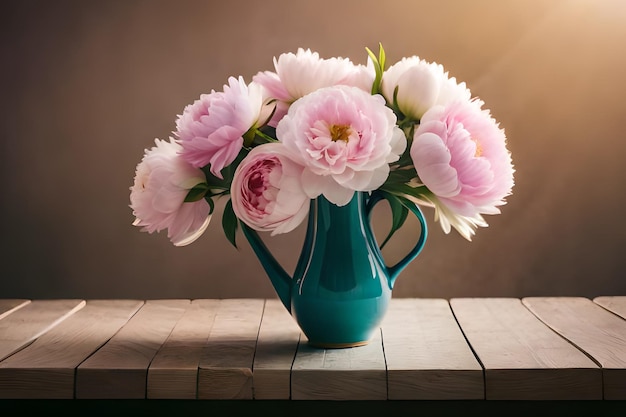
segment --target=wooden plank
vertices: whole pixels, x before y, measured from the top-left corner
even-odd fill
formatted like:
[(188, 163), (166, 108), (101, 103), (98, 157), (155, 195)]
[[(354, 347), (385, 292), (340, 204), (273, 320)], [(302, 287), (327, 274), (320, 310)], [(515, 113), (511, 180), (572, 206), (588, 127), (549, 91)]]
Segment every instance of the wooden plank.
[(259, 333), (253, 367), (253, 390), (255, 399), (290, 399), (290, 391), (291, 369), (300, 338), (300, 330), (295, 321), (280, 301), (276, 299), (270, 299), (266, 301)]
[(626, 321), (586, 298), (580, 297), (532, 297), (523, 299), (524, 304), (545, 323), (576, 346), (583, 350), (602, 366), (602, 370), (604, 390), (604, 399), (619, 400), (626, 400)]
[(382, 325), (382, 337), (388, 377), (388, 399), (393, 400), (444, 400), (484, 399), (483, 370), (466, 341), (453, 315), (447, 300), (441, 299), (413, 299), (405, 298), (392, 300)]
[[(305, 343), (300, 343), (292, 369), (291, 391), (293, 400), (387, 400), (386, 372), (385, 361), (380, 331), (376, 333), (367, 345), (340, 349), (327, 349), (317, 348)], [(300, 340), (305, 340), (306, 336), (302, 335)]]
[(174, 399), (197, 399), (198, 370), (200, 359), (203, 349), (206, 344), (221, 300), (198, 299), (192, 301), (190, 306), (176, 325), (165, 343), (154, 358), (148, 370), (147, 391), (147, 398)]
[(264, 299), (225, 299), (221, 302), (206, 346), (201, 357), (198, 374), (198, 399), (252, 399), (252, 372), (256, 343), (264, 306)]
[(0, 363), (0, 398), (25, 398), (70, 399), (74, 398), (75, 376), (75, 368), (114, 335), (142, 305), (144, 301), (130, 300), (95, 300), (86, 302), (86, 306), (38, 338), (30, 345)]
[(563, 400), (602, 399), (602, 380), (601, 371), (592, 360), (542, 323), (516, 298), (460, 298), (449, 301), (454, 313), (465, 335), (485, 369), (485, 398), (503, 400)]
[(34, 341), (38, 337), (46, 332), (58, 324), (77, 311), (84, 307), (86, 301), (73, 299), (58, 299), (53, 300), (39, 300), (33, 301), (3, 318), (0, 322), (0, 361), (4, 359), (23, 348)]
[(1, 319), (30, 303), (30, 300), (22, 299), (0, 299), (0, 319)]
[(626, 296), (601, 296), (593, 299), (594, 302), (599, 305), (619, 316), (626, 319)]
[(86, 360), (77, 368), (76, 379), (76, 398), (83, 399), (141, 399), (146, 397), (146, 389), (147, 371), (151, 361), (172, 330), (174, 326), (190, 305), (190, 300), (149, 300), (142, 307), (122, 329), (101, 348)]

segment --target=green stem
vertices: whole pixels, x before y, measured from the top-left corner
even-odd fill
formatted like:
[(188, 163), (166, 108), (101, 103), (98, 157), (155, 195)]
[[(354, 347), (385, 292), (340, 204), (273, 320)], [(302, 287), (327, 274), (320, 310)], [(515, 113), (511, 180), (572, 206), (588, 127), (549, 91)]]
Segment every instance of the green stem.
[(278, 142), (278, 140), (266, 134), (260, 130), (256, 128), (255, 133), (256, 135), (264, 139), (268, 142)]

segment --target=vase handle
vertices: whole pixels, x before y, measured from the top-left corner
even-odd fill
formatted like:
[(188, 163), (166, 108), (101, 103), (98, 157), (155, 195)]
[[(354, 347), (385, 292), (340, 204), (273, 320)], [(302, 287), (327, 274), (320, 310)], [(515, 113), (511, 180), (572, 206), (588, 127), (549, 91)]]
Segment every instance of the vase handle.
[[(372, 233), (371, 240), (378, 250), (378, 254), (383, 262), (383, 264), (387, 269), (390, 288), (392, 288), (401, 271), (407, 267), (411, 261), (412, 261), (419, 255), (425, 244), (427, 236), (427, 225), (421, 210), (416, 204), (412, 203), (406, 206), (409, 210), (418, 220), (420, 224), (420, 235), (415, 245), (406, 256), (392, 266), (386, 266), (381, 251)], [(379, 202), (385, 198), (383, 194), (379, 192), (373, 192), (367, 201), (366, 210), (368, 218), (371, 221), (370, 217), (374, 206)]]

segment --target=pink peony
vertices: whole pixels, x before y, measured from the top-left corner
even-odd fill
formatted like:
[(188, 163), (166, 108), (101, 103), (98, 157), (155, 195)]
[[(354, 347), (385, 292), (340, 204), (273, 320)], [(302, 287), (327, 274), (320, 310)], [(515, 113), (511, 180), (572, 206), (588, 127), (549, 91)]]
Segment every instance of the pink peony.
[(276, 132), (277, 138), (302, 159), (305, 168), (302, 179), (304, 190), (311, 199), (323, 194), (330, 201), (338, 205), (346, 205), (350, 200), (354, 191), (371, 191), (382, 185), (389, 175), (389, 163), (397, 161), (406, 148), (406, 139), (403, 133), (396, 125), (396, 117), (380, 95), (372, 95), (356, 87), (336, 86), (323, 88), (305, 96), (292, 104), (287, 115), (279, 122)]
[(500, 212), (498, 206), (505, 204), (504, 198), (510, 194), (514, 183), (513, 176), (514, 171), (510, 154), (507, 149), (505, 133), (491, 116), (488, 110), (482, 110), (483, 101), (477, 100), (471, 101), (456, 101), (447, 106), (435, 106), (424, 114), (420, 125), (415, 131), (410, 153), (420, 180), (434, 195), (435, 207), (439, 206), (438, 215), (447, 217), (447, 233), (451, 224), (459, 223), (450, 216), (458, 216), (476, 225), (485, 225), (480, 214), (496, 214)]
[(231, 198), (233, 209), (237, 217), (253, 229), (260, 231), (272, 231), (271, 235), (286, 233), (294, 229), (301, 223), (308, 213), (310, 200), (302, 190), (300, 179), (303, 167), (295, 162), (286, 147), (280, 143), (269, 143), (253, 148), (236, 169), (231, 187)]
[(430, 63), (416, 56), (403, 59), (390, 67), (383, 73), (381, 90), (389, 104), (393, 103), (395, 90), (397, 87), (397, 104), (400, 111), (406, 116), (419, 120), (426, 111), (435, 105), (445, 105), (454, 100), (470, 100), (471, 94), (463, 82), (458, 85), (455, 78), (450, 78), (441, 65), (434, 63)]
[(177, 129), (175, 133), (183, 147), (182, 155), (193, 167), (202, 167), (210, 165), (210, 172), (218, 178), (222, 178), (221, 170), (235, 160), (243, 145), (243, 135), (257, 124), (263, 108), (263, 95), (261, 87), (253, 82), (247, 86), (242, 77), (237, 78), (229, 77), (229, 84), (224, 86), (223, 92), (217, 92), (213, 91), (209, 94), (204, 94), (192, 104), (185, 107), (183, 114), (179, 116), (176, 122)]
[(168, 142), (156, 139), (155, 146), (145, 152), (143, 158), (136, 168), (136, 173), (130, 195), (131, 207), (136, 218), (133, 225), (142, 227), (142, 231), (153, 232), (168, 229), (168, 237), (175, 246), (183, 246), (192, 243), (204, 232), (210, 221), (209, 210), (209, 205), (205, 199), (194, 202), (185, 203), (184, 201), (190, 189), (201, 183), (206, 183), (206, 177), (200, 169), (192, 167), (180, 156), (181, 146), (172, 139)]
[(335, 57), (328, 59), (322, 59), (317, 52), (313, 52), (309, 49), (298, 48), (297, 53), (284, 53), (274, 60), (275, 72), (267, 71), (259, 72), (253, 77), (253, 81), (262, 85), (267, 91), (270, 97), (277, 99), (276, 110), (273, 120), (270, 124), (276, 126), (277, 122), (285, 115), (289, 106), (296, 100), (320, 88), (337, 85), (350, 85), (370, 89), (373, 81), (372, 71), (362, 66), (356, 66), (348, 58)]

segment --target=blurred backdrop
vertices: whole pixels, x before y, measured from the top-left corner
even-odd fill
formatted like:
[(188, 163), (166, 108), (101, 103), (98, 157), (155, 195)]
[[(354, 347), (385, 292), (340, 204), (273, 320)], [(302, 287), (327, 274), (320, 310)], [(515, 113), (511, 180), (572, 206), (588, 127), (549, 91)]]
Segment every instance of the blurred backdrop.
[[(219, 213), (201, 238), (187, 247), (173, 247), (165, 233), (149, 235), (132, 226), (129, 192), (137, 162), (156, 137), (166, 139), (174, 129), (175, 116), (203, 93), (221, 89), (228, 77), (241, 75), (248, 81), (259, 70), (273, 70), (272, 58), (307, 47), (324, 57), (341, 56), (365, 64), (367, 47), (375, 51), (382, 42), (390, 64), (410, 54), (439, 63), (483, 100), (505, 130), (516, 170), (516, 184), (500, 215), (486, 217), (490, 227), (480, 229), (470, 243), (455, 232), (445, 236), (428, 209), (429, 237), (422, 254), (398, 277), (394, 297), (426, 297), (572, 295), (626, 295), (626, 195), (624, 191), (626, 148), (626, 2), (619, 0), (405, 0), (226, 1), (210, 0), (40, 0), (9, 0), (0, 5), (0, 144), (0, 237), (2, 268), (0, 298), (185, 298), (274, 297), (273, 289), (242, 235), (238, 235), (239, 249), (233, 248), (223, 235)], [(268, 244), (289, 270), (295, 263), (304, 233), (301, 227), (291, 234), (267, 239)], [(399, 259), (414, 242), (417, 225), (409, 221), (383, 251), (389, 264)], [(374, 227), (383, 231), (389, 220), (383, 206)]]

